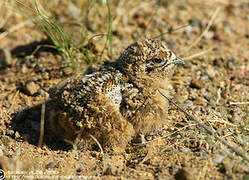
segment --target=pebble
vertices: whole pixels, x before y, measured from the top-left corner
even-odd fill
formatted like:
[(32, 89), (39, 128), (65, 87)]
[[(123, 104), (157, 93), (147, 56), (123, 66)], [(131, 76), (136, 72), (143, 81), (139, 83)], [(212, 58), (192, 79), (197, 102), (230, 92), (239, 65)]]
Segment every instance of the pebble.
[(56, 162), (49, 162), (46, 166), (46, 168), (58, 168), (58, 165), (60, 165)]
[(17, 147), (16, 150), (17, 155), (20, 156), (24, 151), (24, 149), (19, 147)]
[(19, 133), (19, 132), (16, 131), (15, 134), (15, 138), (20, 138), (21, 137)]
[(213, 162), (218, 164), (222, 162), (224, 158), (224, 156), (219, 156), (211, 160), (213, 161)]
[(193, 31), (193, 28), (190, 26), (186, 26), (188, 27), (185, 27), (185, 31), (188, 35), (189, 34)]
[(205, 33), (204, 37), (207, 39), (210, 39), (214, 37), (214, 32), (208, 31), (209, 32)]
[(208, 80), (208, 76), (207, 75), (203, 75), (202, 77), (201, 75), (201, 80), (206, 81), (204, 80)]
[(187, 153), (189, 151), (187, 149), (183, 147), (179, 147), (179, 151), (183, 153)]
[(36, 73), (44, 73), (46, 69), (44, 67), (37, 65), (35, 68)]
[(42, 78), (45, 80), (49, 80), (50, 76), (48, 72), (44, 72), (42, 75)]
[(10, 107), (9, 104), (5, 103), (3, 103), (3, 107), (8, 108)]
[(210, 78), (214, 78), (216, 75), (216, 73), (214, 69), (212, 68), (208, 68), (206, 71), (207, 74)]
[(235, 111), (233, 112), (238, 114), (242, 112), (242, 109), (239, 107), (237, 107), (233, 110)]
[(235, 59), (233, 58), (231, 58), (227, 60), (227, 65), (228, 69), (233, 70), (235, 67), (234, 62), (235, 64)]
[(196, 80), (192, 80), (190, 84), (190, 86), (191, 88), (200, 89), (205, 86), (203, 84), (201, 81)]
[(66, 75), (71, 75), (73, 73), (73, 69), (70, 67), (67, 67), (63, 68), (63, 73)]
[(241, 121), (241, 117), (237, 114), (233, 114), (233, 122), (240, 123)]
[(10, 66), (12, 62), (11, 54), (9, 50), (6, 48), (0, 48), (0, 67), (3, 67)]
[(181, 139), (183, 137), (180, 135), (175, 136), (178, 138), (176, 139)]
[(26, 73), (28, 72), (28, 68), (27, 68), (26, 64), (23, 64), (21, 67), (21, 73), (25, 74)]
[(38, 92), (39, 95), (43, 95), (47, 93), (42, 89), (39, 89)]
[(6, 130), (2, 130), (2, 135), (6, 135)]
[(27, 82), (25, 86), (25, 90), (27, 94), (32, 96), (33, 95), (37, 93), (40, 88), (41, 87), (32, 81), (28, 81), (30, 82)]
[(194, 102), (190, 100), (186, 100), (185, 102), (184, 100), (184, 104), (186, 104), (188, 106), (193, 106), (194, 104)]
[(76, 172), (78, 172), (78, 173), (83, 171), (84, 169), (81, 167), (77, 169)]
[(8, 129), (6, 131), (6, 135), (13, 136), (14, 134), (14, 130)]

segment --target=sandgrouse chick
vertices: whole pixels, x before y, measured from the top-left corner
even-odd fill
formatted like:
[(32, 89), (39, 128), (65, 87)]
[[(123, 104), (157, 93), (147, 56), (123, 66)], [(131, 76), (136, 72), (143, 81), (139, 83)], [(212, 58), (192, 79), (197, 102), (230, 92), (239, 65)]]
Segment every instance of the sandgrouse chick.
[(81, 140), (81, 145), (85, 147), (91, 147), (95, 143), (91, 136), (96, 138), (103, 146), (126, 145), (134, 136), (141, 135), (145, 135), (158, 129), (165, 121), (167, 117), (167, 102), (159, 95), (157, 90), (161, 80), (166, 78), (169, 73), (176, 64), (184, 62), (179, 58), (177, 58), (173, 52), (162, 42), (158, 40), (148, 39), (142, 41), (136, 42), (127, 47), (118, 59), (114, 62), (105, 64), (97, 70), (90, 73), (72, 77), (63, 81), (54, 87), (50, 94), (52, 101), (52, 106), (50, 122), (55, 133), (74, 143), (77, 138)]

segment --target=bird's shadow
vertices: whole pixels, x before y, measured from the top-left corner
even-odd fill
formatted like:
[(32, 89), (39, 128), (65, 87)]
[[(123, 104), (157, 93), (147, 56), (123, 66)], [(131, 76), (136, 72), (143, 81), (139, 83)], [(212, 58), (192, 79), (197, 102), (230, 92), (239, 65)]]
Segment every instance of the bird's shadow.
[[(40, 134), (41, 110), (42, 104), (32, 107), (23, 107), (19, 112), (15, 114), (9, 125), (10, 129), (14, 130), (14, 132), (18, 132), (20, 135), (20, 139), (27, 141), (27, 142), (36, 146), (38, 145)], [(49, 47), (49, 44), (51, 47), (52, 43), (50, 39), (45, 39), (41, 41), (35, 41), (29, 44), (25, 45), (18, 46), (10, 51), (12, 56), (20, 58), (25, 57), (30, 55), (34, 55), (35, 57), (39, 57), (41, 52), (50, 52), (55, 54), (59, 53), (54, 49)], [(44, 144), (53, 150), (66, 150), (71, 148), (71, 145), (68, 144), (60, 138), (53, 134), (49, 126), (48, 120), (49, 118), (50, 101), (46, 101), (45, 104), (46, 109), (45, 114), (45, 124), (44, 129), (43, 146)], [(18, 138), (13, 135), (8, 135), (12, 138)]]
[(18, 46), (11, 50), (11, 55), (14, 57), (19, 57), (19, 58), (28, 56), (33, 54), (35, 57), (39, 57), (40, 53), (45, 52), (58, 53), (56, 49), (50, 47), (54, 45), (53, 44), (52, 41), (48, 39), (46, 39), (39, 41), (35, 41), (30, 43), (26, 45), (22, 45)]
[[(24, 108), (16, 114), (12, 120), (10, 125), (11, 129), (20, 134), (20, 138), (35, 146), (38, 146), (39, 138), (40, 138), (41, 114), (42, 104), (32, 107), (26, 107)], [(62, 139), (54, 134), (51, 129), (49, 125), (49, 112), (51, 102), (46, 100), (45, 105), (45, 116), (43, 143), (43, 145), (45, 145), (52, 150), (62, 150), (66, 151), (72, 148), (72, 145), (71, 145), (67, 143)], [(17, 137), (13, 137), (11, 138), (15, 138)]]

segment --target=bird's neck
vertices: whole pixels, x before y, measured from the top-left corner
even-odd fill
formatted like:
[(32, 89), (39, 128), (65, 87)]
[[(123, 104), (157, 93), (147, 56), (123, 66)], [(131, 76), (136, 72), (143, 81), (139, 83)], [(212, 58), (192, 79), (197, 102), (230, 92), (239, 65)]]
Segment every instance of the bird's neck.
[(149, 78), (142, 76), (133, 76), (129, 78), (130, 82), (131, 80), (133, 84), (141, 91), (145, 94), (151, 95), (155, 93), (157, 90), (159, 86), (158, 80), (152, 79), (154, 78)]

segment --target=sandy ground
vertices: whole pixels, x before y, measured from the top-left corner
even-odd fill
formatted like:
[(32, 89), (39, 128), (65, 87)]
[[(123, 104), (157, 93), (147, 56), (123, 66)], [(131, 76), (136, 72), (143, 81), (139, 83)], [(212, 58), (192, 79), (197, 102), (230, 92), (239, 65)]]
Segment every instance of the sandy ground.
[[(43, 32), (26, 17), (11, 5), (7, 3), (7, 10), (3, 5), (0, 9), (0, 75), (0, 163), (6, 177), (12, 179), (20, 178), (49, 179), (81, 178), (94, 179), (249, 179), (249, 163), (215, 139), (213, 135), (208, 134), (194, 122), (189, 120), (177, 109), (172, 104), (169, 108), (169, 114), (166, 125), (155, 135), (146, 137), (146, 143), (142, 144), (130, 143), (123, 152), (118, 153), (107, 149), (103, 155), (99, 149), (89, 150), (74, 149), (53, 134), (45, 122), (45, 133), (42, 147), (38, 147), (40, 132), (41, 104), (45, 102), (48, 90), (58, 82), (76, 73), (71, 67), (66, 64), (66, 60), (55, 50), (43, 47), (34, 53), (37, 47), (51, 43)], [(249, 148), (249, 29), (249, 3), (245, 0), (234, 1), (216, 0), (212, 1), (186, 0), (173, 1), (115, 1), (111, 2), (113, 40), (113, 50), (109, 47), (105, 48), (100, 59), (100, 55), (105, 46), (106, 37), (101, 36), (91, 39), (93, 62), (109, 59), (114, 61), (125, 47), (135, 41), (150, 37), (154, 37), (164, 32), (171, 31), (161, 37), (175, 53), (185, 59), (186, 63), (175, 70), (169, 88), (171, 97), (210, 129), (216, 132), (218, 136), (248, 156)], [(47, 4), (73, 40), (76, 45), (80, 44), (79, 38), (85, 36), (83, 43), (87, 48), (88, 40), (95, 35), (107, 33), (107, 8), (105, 3), (90, 3), (86, 1), (77, 1), (76, 5), (59, 1), (49, 2)], [(191, 47), (207, 26), (215, 12), (218, 12), (210, 29), (197, 44)], [(170, 30), (186, 24), (190, 25), (175, 31)], [(83, 71), (87, 66), (82, 63), (77, 67)], [(49, 109), (46, 109), (45, 121), (48, 119)], [(190, 57), (202, 52), (202, 56)]]

